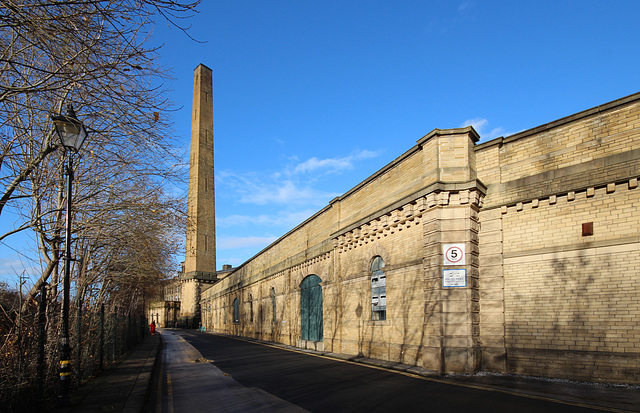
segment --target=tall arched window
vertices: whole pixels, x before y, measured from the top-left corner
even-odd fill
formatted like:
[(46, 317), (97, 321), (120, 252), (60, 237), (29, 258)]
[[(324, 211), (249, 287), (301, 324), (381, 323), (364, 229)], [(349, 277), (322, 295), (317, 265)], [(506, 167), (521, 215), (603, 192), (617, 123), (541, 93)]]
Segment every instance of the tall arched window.
[(271, 290), (272, 310), (272, 322), (275, 323), (277, 322), (277, 317), (276, 308), (277, 310), (276, 303), (276, 294), (275, 289), (273, 286)]
[(235, 323), (239, 323), (240, 319), (240, 311), (239, 302), (238, 298), (235, 298), (233, 304), (233, 322)]
[(385, 265), (384, 260), (379, 256), (375, 256), (371, 264), (371, 320), (386, 320), (386, 276), (383, 270)]

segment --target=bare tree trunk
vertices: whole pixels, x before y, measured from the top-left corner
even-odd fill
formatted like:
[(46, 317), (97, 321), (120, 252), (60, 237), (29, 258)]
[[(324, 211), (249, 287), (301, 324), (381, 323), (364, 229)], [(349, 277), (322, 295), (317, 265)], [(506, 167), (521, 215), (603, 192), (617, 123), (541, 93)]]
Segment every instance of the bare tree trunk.
[(26, 298), (22, 305), (22, 311), (26, 312), (28, 308), (42, 287), (47, 281), (49, 277), (58, 263), (58, 260), (51, 260), (44, 271), (41, 276), (30, 290), (26, 296)]

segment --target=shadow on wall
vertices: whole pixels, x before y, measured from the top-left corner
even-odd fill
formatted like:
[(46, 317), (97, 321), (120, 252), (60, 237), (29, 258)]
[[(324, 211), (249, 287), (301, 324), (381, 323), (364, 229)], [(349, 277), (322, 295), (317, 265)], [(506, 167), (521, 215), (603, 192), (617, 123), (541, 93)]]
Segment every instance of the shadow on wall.
[(588, 255), (582, 251), (578, 256), (567, 258), (555, 258), (545, 261), (539, 261), (538, 267), (532, 270), (523, 268), (520, 277), (528, 277), (519, 294), (514, 294), (509, 302), (505, 302), (505, 309), (512, 322), (506, 324), (507, 362), (508, 371), (514, 373), (593, 381), (640, 381), (638, 353), (629, 353), (637, 339), (633, 334), (633, 312), (638, 310), (637, 296), (640, 292), (638, 281), (620, 273), (620, 267), (612, 263), (614, 257), (601, 255)]
[(257, 323), (256, 334), (258, 339), (264, 339), (263, 328), (263, 327), (265, 320), (265, 313), (263, 304), (260, 302), (258, 306), (257, 316), (256, 321), (257, 319)]
[[(415, 304), (424, 302), (424, 289), (422, 277), (416, 277), (409, 283), (400, 278), (401, 271), (396, 272), (396, 278), (391, 268), (387, 267), (387, 305), (386, 320), (372, 320), (371, 296), (361, 297), (352, 316), (347, 315), (356, 329), (357, 351), (357, 356), (380, 359), (415, 365), (421, 364), (423, 344), (425, 335), (424, 324), (424, 306)], [(342, 306), (336, 305), (334, 310), (336, 325), (333, 336), (343, 327)]]
[[(340, 299), (342, 292), (342, 286), (338, 285), (329, 297), (325, 294), (323, 288), (323, 322), (325, 325), (324, 331), (331, 331), (331, 338), (328, 344), (328, 350), (336, 352), (336, 344), (340, 342), (341, 337), (339, 335), (341, 327), (341, 322), (338, 320), (342, 320), (343, 316), (343, 304)], [(328, 314), (330, 311), (332, 315), (332, 325), (327, 326), (325, 320), (324, 314)], [(327, 342), (327, 337), (325, 337), (325, 342)]]
[[(385, 268), (387, 275), (387, 292), (389, 296), (387, 303), (387, 320), (377, 321), (372, 320), (370, 280), (371, 272), (363, 268), (360, 276), (366, 285), (364, 288), (358, 288), (357, 303), (355, 307), (344, 304), (345, 296), (350, 292), (342, 290), (351, 288), (339, 282), (332, 285), (323, 287), (323, 319), (325, 336), (324, 341), (326, 351), (345, 352), (344, 339), (352, 340), (351, 345), (357, 356), (375, 358), (413, 365), (422, 365), (423, 347), (428, 333), (425, 329), (425, 317), (437, 317), (439, 323), (440, 305), (438, 296), (427, 297), (427, 304), (425, 308), (425, 284), (423, 272), (419, 270), (414, 271), (389, 265)], [(289, 304), (299, 311), (300, 290), (292, 290), (289, 303), (280, 296), (276, 296), (278, 313), (274, 323), (272, 298), (269, 292), (253, 300), (253, 323), (249, 322), (250, 313), (241, 310), (239, 323), (232, 323), (231, 312), (232, 306), (224, 307), (222, 317), (230, 317), (221, 326), (220, 330), (239, 335), (248, 336), (267, 341), (280, 342), (287, 340), (294, 345), (300, 337), (300, 318), (284, 319)], [(426, 289), (435, 295), (438, 290)], [(350, 315), (345, 311), (353, 311)]]

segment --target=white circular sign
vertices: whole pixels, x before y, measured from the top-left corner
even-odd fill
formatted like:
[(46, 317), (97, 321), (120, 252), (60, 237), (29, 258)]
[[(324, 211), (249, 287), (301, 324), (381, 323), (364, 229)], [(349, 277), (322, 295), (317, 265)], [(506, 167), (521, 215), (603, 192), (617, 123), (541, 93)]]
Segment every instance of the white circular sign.
[(449, 244), (444, 246), (444, 265), (465, 265), (465, 251), (464, 244)]

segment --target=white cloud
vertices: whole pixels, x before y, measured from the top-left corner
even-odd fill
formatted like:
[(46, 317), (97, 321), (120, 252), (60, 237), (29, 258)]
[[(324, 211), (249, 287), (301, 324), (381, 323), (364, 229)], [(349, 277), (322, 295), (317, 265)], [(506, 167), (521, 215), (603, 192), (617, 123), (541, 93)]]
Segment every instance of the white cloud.
[(481, 129), (482, 131), (487, 124), (488, 126), (488, 120), (483, 118), (476, 118), (472, 119), (469, 119), (464, 121), (460, 126), (460, 127), (473, 126), (475, 130), (479, 133), (480, 133)]
[(308, 173), (320, 170), (324, 170), (328, 173), (336, 172), (353, 169), (354, 167), (354, 162), (379, 156), (380, 152), (374, 151), (362, 150), (345, 157), (336, 158), (320, 159), (313, 157), (303, 162), (296, 165), (293, 169), (293, 173)]
[(338, 194), (319, 191), (307, 186), (301, 186), (290, 180), (273, 183), (254, 184), (240, 195), (240, 202), (261, 205), (273, 204), (298, 205), (323, 205)]
[[(219, 229), (217, 234), (218, 264), (239, 265), (272, 243), (277, 239), (315, 214), (341, 193), (331, 191), (341, 174), (357, 167), (358, 162), (380, 156), (383, 151), (359, 150), (343, 156), (329, 158), (311, 157), (304, 160), (295, 155), (285, 158), (280, 166), (269, 170), (250, 170), (251, 163), (234, 170), (216, 170), (216, 190), (218, 210), (215, 222)], [(222, 203), (228, 212), (222, 213)], [(276, 233), (277, 236), (264, 236)]]
[(222, 171), (218, 173), (216, 185), (219, 193), (231, 195), (239, 202), (260, 205), (296, 205), (323, 206), (338, 194), (317, 190), (304, 183), (298, 183), (291, 179), (286, 179), (279, 173), (274, 173), (270, 175), (262, 175), (254, 173), (239, 174), (228, 171)]
[(256, 172), (244, 172), (240, 173), (228, 171), (218, 171), (216, 184), (220, 191), (231, 195), (241, 203), (261, 205), (302, 205), (312, 207), (321, 207), (340, 194), (316, 189), (315, 184), (320, 177), (353, 169), (357, 161), (373, 158), (380, 155), (379, 151), (360, 150), (347, 156), (324, 159), (313, 157), (301, 163), (296, 156), (289, 158), (290, 164), (281, 170), (263, 174)]
[(460, 127), (472, 126), (481, 137), (481, 140), (490, 140), (502, 136), (508, 136), (513, 134), (513, 132), (506, 132), (504, 128), (500, 127), (489, 129), (489, 121), (484, 118), (472, 118), (474, 119), (469, 119), (463, 122)]
[(344, 158), (332, 159), (320, 159), (313, 157), (306, 161), (296, 165), (293, 171), (295, 173), (303, 173), (312, 172), (320, 169), (341, 170), (352, 169), (353, 165), (351, 161), (348, 157)]
[(216, 222), (219, 227), (223, 228), (227, 227), (230, 228), (242, 226), (255, 225), (274, 226), (288, 228), (293, 228), (317, 212), (315, 209), (303, 209), (305, 210), (293, 211), (280, 211), (274, 215), (262, 214), (254, 216), (248, 215), (241, 215), (237, 214), (224, 217), (217, 217)]
[(250, 236), (250, 234), (277, 234), (282, 235), (303, 222), (324, 207), (339, 194), (323, 188), (330, 188), (331, 174), (336, 175), (355, 168), (357, 162), (379, 156), (381, 152), (360, 150), (346, 156), (323, 159), (312, 157), (304, 161), (295, 156), (286, 159), (283, 166), (278, 169), (265, 171), (241, 169), (235, 171), (227, 170), (219, 170), (216, 174), (216, 191), (220, 202), (231, 200), (231, 215), (217, 214), (216, 223), (220, 229), (218, 233), (217, 244), (219, 263), (238, 265), (248, 259), (239, 257), (248, 254), (253, 255), (275, 241), (278, 237), (268, 236)]

